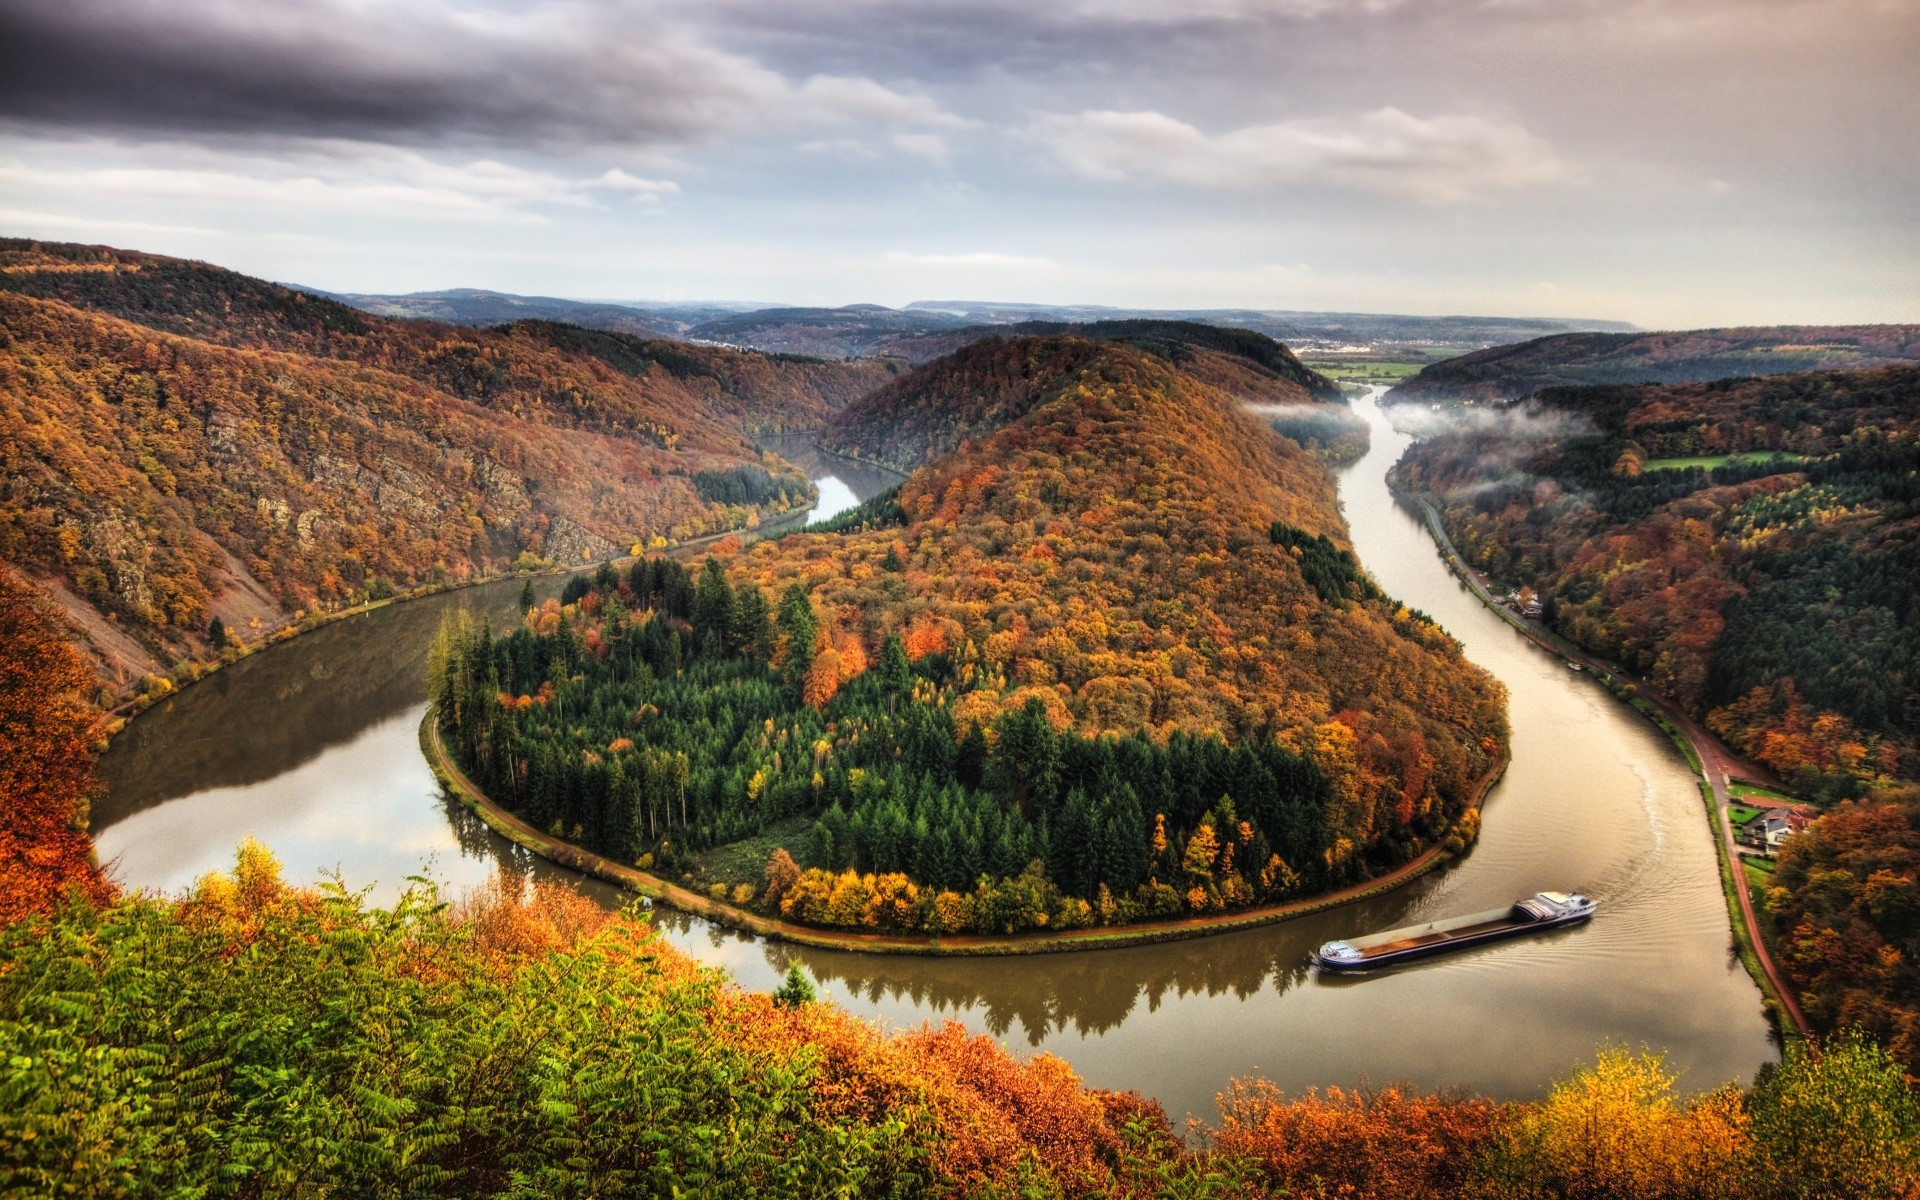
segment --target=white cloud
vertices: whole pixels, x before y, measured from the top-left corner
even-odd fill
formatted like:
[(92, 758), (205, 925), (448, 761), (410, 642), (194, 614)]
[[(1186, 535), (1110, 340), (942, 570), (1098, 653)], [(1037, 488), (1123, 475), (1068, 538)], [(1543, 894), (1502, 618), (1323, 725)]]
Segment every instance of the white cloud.
[(887, 254), (887, 261), (905, 265), (947, 267), (987, 267), (1032, 269), (1053, 267), (1052, 259), (992, 252), (975, 252), (951, 254), (914, 254), (897, 251)]
[(615, 166), (594, 177), (576, 178), (487, 159), (447, 162), (395, 147), (331, 142), (305, 144), (281, 155), (221, 156), (187, 150), (171, 154), (162, 146), (119, 166), (87, 166), (85, 153), (51, 164), (0, 159), (0, 192), (64, 208), (62, 200), (118, 198), (127, 203), (186, 202), (212, 210), (237, 207), (294, 213), (479, 220), (540, 221), (542, 209), (598, 207), (615, 198), (651, 210), (681, 190), (675, 182), (638, 177)]
[(1390, 107), (1349, 118), (1302, 118), (1212, 134), (1156, 111), (1089, 110), (1075, 115), (1047, 114), (1030, 131), (1067, 167), (1090, 178), (1109, 180), (1149, 178), (1206, 188), (1256, 188), (1301, 183), (1327, 184), (1439, 203), (1469, 200), (1500, 191), (1563, 180), (1569, 174), (1550, 144), (1511, 119), (1475, 114), (1445, 114), (1424, 118)]
[(955, 129), (971, 127), (977, 124), (946, 111), (939, 103), (926, 95), (897, 92), (867, 77), (814, 75), (795, 89), (781, 80), (767, 97), (767, 115), (777, 120), (810, 122), (837, 120)]
[(904, 152), (943, 166), (950, 162), (951, 152), (946, 138), (940, 134), (928, 133), (899, 132), (892, 135), (891, 141), (896, 148)]

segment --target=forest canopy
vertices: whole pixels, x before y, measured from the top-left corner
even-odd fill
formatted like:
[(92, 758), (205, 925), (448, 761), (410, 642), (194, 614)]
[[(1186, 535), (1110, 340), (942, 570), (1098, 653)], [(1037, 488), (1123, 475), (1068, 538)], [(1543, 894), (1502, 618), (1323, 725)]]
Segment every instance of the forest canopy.
[(1687, 385), (1550, 390), (1525, 407), (1465, 420), (1413, 449), (1397, 476), (1406, 487), (1438, 497), (1450, 533), (1468, 559), (1504, 587), (1536, 589), (1548, 624), (1580, 645), (1646, 675), (1734, 745), (1814, 797), (1861, 796), (1878, 781), (1912, 777), (1920, 760), (1920, 516), (1920, 366)]

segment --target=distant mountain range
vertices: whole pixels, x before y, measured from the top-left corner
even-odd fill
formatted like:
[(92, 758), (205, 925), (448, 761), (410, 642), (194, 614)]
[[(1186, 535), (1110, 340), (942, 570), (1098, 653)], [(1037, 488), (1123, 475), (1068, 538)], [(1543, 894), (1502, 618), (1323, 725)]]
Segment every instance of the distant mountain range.
[(920, 361), (946, 353), (972, 339), (957, 334), (1006, 326), (1074, 324), (1136, 319), (1178, 320), (1254, 330), (1304, 350), (1359, 346), (1420, 346), (1467, 350), (1580, 331), (1631, 332), (1635, 327), (1622, 322), (1549, 318), (1445, 317), (1239, 309), (1154, 310), (1086, 305), (1064, 306), (966, 301), (918, 301), (899, 309), (866, 303), (837, 307), (784, 307), (748, 302), (682, 304), (640, 301), (585, 301), (464, 289), (404, 294), (330, 293), (305, 288), (364, 311), (396, 318), (427, 318), (478, 327), (536, 318), (631, 334), (720, 343), (771, 352), (842, 358), (897, 354)]
[(1570, 333), (1482, 350), (1433, 364), (1393, 389), (1390, 402), (1495, 402), (1520, 399), (1553, 386), (1692, 383), (1731, 378), (1882, 367), (1920, 362), (1920, 325), (1863, 325), (1859, 326), (1777, 326), (1626, 334)]

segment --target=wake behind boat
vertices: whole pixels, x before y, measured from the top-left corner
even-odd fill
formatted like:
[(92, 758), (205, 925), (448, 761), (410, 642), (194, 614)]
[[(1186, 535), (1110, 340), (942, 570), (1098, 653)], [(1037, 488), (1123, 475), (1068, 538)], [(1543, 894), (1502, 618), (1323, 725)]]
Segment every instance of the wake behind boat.
[(1327, 942), (1312, 954), (1313, 962), (1324, 970), (1346, 972), (1367, 970), (1523, 934), (1579, 923), (1592, 917), (1597, 905), (1584, 895), (1547, 891), (1504, 908), (1354, 938)]

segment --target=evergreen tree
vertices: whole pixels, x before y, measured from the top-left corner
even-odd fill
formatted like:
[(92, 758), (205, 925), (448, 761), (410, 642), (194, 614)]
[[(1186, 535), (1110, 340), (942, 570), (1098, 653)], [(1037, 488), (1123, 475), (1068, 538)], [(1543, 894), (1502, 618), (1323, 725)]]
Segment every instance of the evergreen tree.
[(813, 611), (811, 600), (805, 589), (798, 584), (793, 584), (782, 594), (778, 618), (778, 630), (784, 646), (783, 676), (790, 685), (797, 687), (803, 683), (813, 660), (814, 645), (818, 632), (818, 623)]
[(735, 596), (718, 558), (710, 557), (705, 562), (693, 599), (692, 619), (698, 644), (712, 653), (725, 653), (732, 649)]
[(817, 996), (815, 987), (807, 973), (797, 961), (789, 965), (782, 984), (773, 993), (774, 1002), (782, 1007), (797, 1008), (803, 1005), (816, 1002)]

